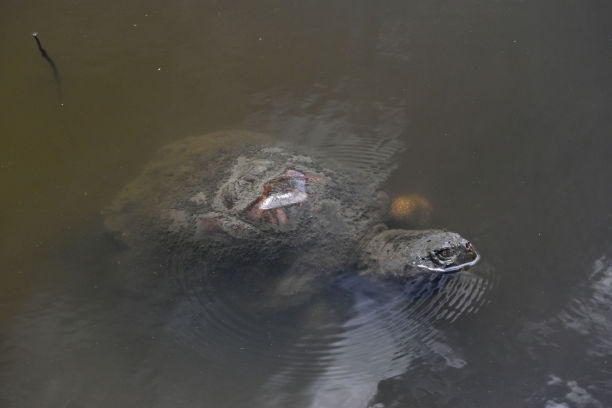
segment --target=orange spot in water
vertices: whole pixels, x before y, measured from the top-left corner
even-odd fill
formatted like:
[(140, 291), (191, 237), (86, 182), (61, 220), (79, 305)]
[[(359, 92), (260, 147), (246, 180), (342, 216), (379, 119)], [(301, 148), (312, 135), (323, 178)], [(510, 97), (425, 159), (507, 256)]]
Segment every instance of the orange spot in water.
[(424, 197), (418, 194), (411, 194), (413, 195), (401, 196), (393, 200), (391, 207), (391, 212), (394, 217), (409, 221), (423, 223), (427, 222), (431, 216), (433, 209), (428, 200)]

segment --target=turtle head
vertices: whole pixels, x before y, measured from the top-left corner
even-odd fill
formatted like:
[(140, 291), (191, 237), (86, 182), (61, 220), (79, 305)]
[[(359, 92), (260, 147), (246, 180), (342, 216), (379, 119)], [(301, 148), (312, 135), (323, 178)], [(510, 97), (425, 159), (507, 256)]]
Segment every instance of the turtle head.
[(470, 242), (457, 233), (443, 230), (414, 230), (388, 229), (379, 227), (363, 246), (362, 263), (367, 271), (373, 275), (403, 277), (413, 276), (424, 272), (441, 273), (449, 273), (459, 271), (475, 264), (479, 261), (480, 257)]
[(428, 271), (445, 273), (457, 271), (473, 265), (479, 261), (480, 257), (470, 242), (457, 233), (440, 230), (429, 230), (424, 232), (423, 237), (412, 243), (407, 243), (405, 251), (407, 256), (412, 254), (414, 265), (418, 268)]

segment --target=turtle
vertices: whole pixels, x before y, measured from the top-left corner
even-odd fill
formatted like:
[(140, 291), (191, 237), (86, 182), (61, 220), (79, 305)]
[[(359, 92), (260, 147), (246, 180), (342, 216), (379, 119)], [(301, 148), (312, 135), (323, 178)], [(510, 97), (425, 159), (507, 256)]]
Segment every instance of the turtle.
[(477, 263), (480, 257), (471, 243), (457, 233), (439, 229), (414, 230), (389, 228), (383, 224), (389, 201), (381, 186), (389, 171), (385, 170), (366, 172), (337, 164), (301, 147), (273, 143), (269, 136), (249, 131), (227, 130), (187, 138), (165, 145), (133, 180), (123, 187), (104, 213), (105, 226), (130, 248), (147, 257), (169, 262), (176, 257), (202, 271), (203, 279), (238, 278), (252, 282), (269, 296), (295, 299), (328, 281), (339, 273), (348, 270), (377, 279), (407, 279), (426, 273), (441, 274), (454, 273)]

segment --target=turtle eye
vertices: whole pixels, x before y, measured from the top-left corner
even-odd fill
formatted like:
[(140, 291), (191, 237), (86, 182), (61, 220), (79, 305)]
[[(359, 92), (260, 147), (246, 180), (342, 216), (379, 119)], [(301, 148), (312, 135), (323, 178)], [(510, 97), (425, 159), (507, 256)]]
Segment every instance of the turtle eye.
[(453, 255), (453, 253), (452, 249), (448, 248), (444, 248), (438, 252), (438, 255), (442, 258), (448, 259), (449, 258)]

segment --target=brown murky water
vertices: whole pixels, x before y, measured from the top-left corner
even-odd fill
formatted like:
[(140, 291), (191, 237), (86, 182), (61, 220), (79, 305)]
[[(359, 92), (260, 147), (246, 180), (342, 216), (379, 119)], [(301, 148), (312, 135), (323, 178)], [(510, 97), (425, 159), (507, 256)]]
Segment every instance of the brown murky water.
[[(0, 205), (0, 405), (10, 407), (42, 406), (269, 407), (604, 407), (612, 405), (612, 214), (611, 205), (612, 9), (605, 1), (461, 2), (276, 1), (244, 2), (2, 2), (0, 17), (0, 183), (2, 194)], [(471, 238), (483, 255), (483, 262), (462, 278), (439, 283), (443, 288), (430, 298), (411, 288), (370, 288), (349, 276), (324, 292), (301, 310), (262, 316), (240, 303), (240, 291), (203, 288), (189, 265), (178, 265), (179, 285), (172, 277), (173, 271), (144, 270), (115, 261), (124, 249), (104, 233), (100, 212), (161, 145), (186, 137), (230, 128), (262, 131), (277, 140), (331, 151), (349, 136), (365, 142), (393, 136), (407, 147), (392, 159), (397, 167), (385, 186), (392, 197), (420, 193), (434, 208), (427, 226), (449, 228)], [(125, 287), (123, 276), (136, 273), (162, 280), (155, 293)], [(59, 88), (30, 35), (35, 30), (59, 71)]]

